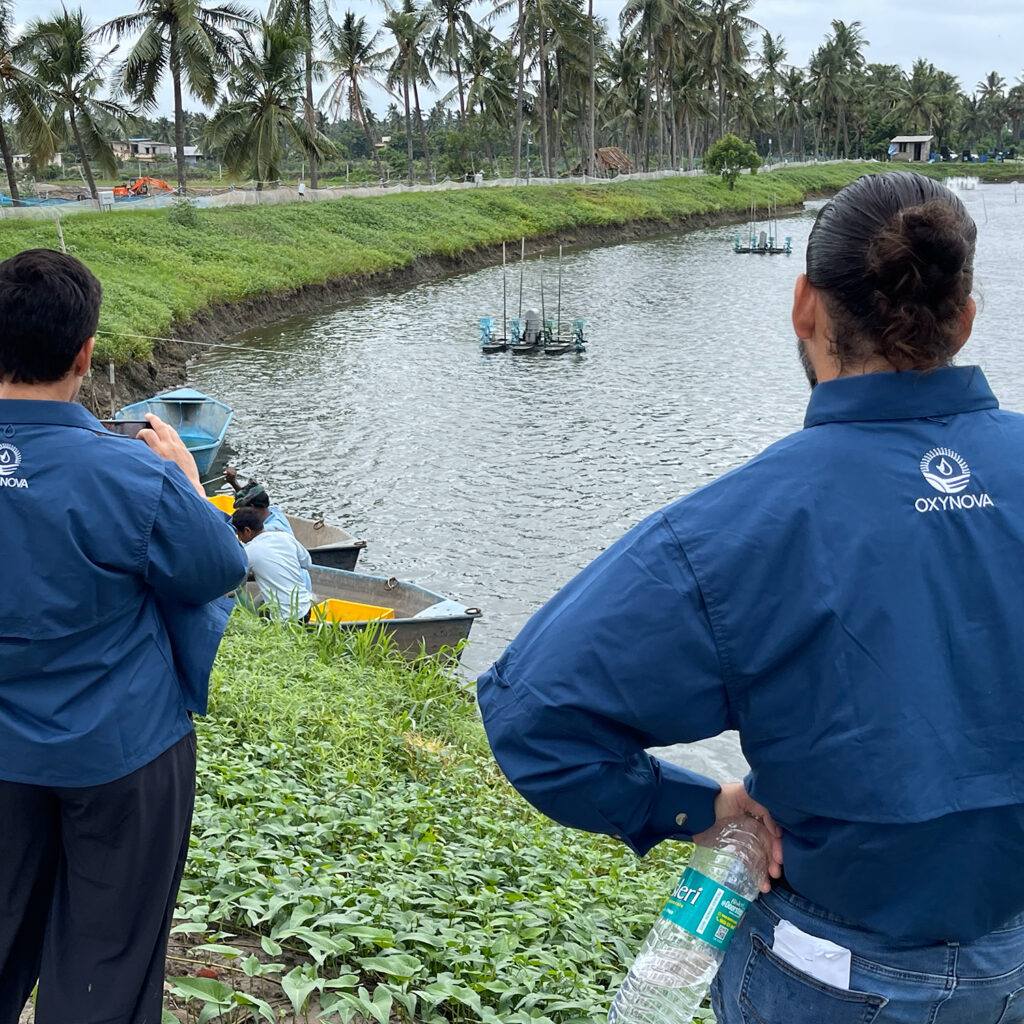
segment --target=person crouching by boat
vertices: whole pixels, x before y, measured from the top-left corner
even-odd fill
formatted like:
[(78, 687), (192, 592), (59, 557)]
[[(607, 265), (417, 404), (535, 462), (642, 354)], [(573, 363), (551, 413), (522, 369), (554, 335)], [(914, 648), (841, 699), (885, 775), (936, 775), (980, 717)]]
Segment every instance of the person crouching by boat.
[(246, 485), (240, 485), (237, 480), (237, 470), (228, 466), (224, 471), (224, 478), (235, 491), (234, 508), (253, 507), (260, 513), (264, 530), (268, 532), (279, 531), (295, 535), (287, 518), (279, 508), (271, 505), (267, 491), (251, 477)]
[(0, 263), (0, 560), (5, 578), (0, 597), (0, 1024), (15, 1024), (38, 979), (35, 1024), (136, 1024), (161, 1020), (166, 945), (187, 852), (195, 786), (196, 737), (189, 713), (205, 713), (208, 676), (232, 603), (219, 599), (245, 577), (246, 561), (222, 515), (205, 499), (194, 460), (174, 430), (152, 414), (136, 439), (110, 434), (75, 398), (89, 369), (103, 290), (84, 263), (52, 250), (31, 250)]
[(267, 531), (259, 509), (252, 507), (243, 507), (235, 510), (231, 518), (231, 523), (240, 542), (244, 545), (250, 568), (258, 584), (264, 604), (259, 607), (260, 613), (280, 621), (289, 620), (309, 621), (312, 601), (309, 571), (313, 564), (308, 552), (294, 537), (281, 531)]

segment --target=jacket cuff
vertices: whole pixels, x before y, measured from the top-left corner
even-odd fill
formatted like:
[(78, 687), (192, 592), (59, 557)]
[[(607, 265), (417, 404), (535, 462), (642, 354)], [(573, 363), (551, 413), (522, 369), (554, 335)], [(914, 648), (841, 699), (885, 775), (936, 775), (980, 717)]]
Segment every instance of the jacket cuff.
[(642, 831), (629, 836), (618, 836), (641, 857), (662, 840), (671, 838), (687, 840), (711, 827), (715, 822), (714, 802), (721, 789), (720, 785), (711, 779), (657, 758), (651, 758), (658, 776), (658, 786), (647, 821)]

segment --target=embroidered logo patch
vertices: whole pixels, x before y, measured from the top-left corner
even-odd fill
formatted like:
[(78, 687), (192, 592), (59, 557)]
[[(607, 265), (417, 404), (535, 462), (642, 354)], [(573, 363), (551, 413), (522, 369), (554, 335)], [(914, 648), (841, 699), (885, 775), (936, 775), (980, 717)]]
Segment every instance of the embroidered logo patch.
[(18, 470), (22, 461), (22, 457), (19, 449), (8, 443), (0, 443), (0, 477), (9, 477), (14, 475)]
[(967, 462), (963, 457), (949, 448), (939, 447), (931, 450), (924, 455), (920, 464), (922, 474), (927, 482), (937, 491), (944, 494), (958, 494), (965, 490), (970, 480), (971, 472)]

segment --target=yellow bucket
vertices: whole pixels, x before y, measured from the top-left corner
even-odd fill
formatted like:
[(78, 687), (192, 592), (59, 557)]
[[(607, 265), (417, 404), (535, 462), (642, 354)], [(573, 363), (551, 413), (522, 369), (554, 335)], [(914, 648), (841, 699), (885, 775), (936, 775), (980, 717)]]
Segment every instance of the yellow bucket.
[(390, 619), (395, 619), (394, 609), (385, 607), (335, 599), (329, 599), (313, 605), (312, 609), (311, 620), (317, 622), (356, 622), (369, 620)]
[(234, 494), (216, 494), (212, 496), (208, 496), (208, 500), (220, 510), (230, 515), (234, 512)]

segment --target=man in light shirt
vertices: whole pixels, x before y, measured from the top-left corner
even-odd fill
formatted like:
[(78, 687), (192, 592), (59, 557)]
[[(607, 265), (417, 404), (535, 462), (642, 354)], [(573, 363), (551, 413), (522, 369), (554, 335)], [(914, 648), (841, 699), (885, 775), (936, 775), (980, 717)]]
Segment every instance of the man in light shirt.
[(239, 508), (249, 506), (255, 508), (259, 511), (264, 530), (271, 532), (277, 530), (293, 534), (292, 528), (285, 514), (278, 508), (271, 505), (266, 490), (251, 477), (246, 485), (239, 484), (237, 478), (237, 470), (229, 466), (224, 471), (224, 479), (235, 491), (234, 508)]
[(292, 535), (279, 531), (266, 530), (259, 511), (251, 507), (243, 507), (235, 510), (230, 520), (238, 538), (244, 545), (250, 568), (259, 587), (264, 604), (260, 608), (277, 621), (296, 620), (307, 622), (310, 617), (312, 598), (309, 571), (312, 565), (308, 551), (298, 543)]

